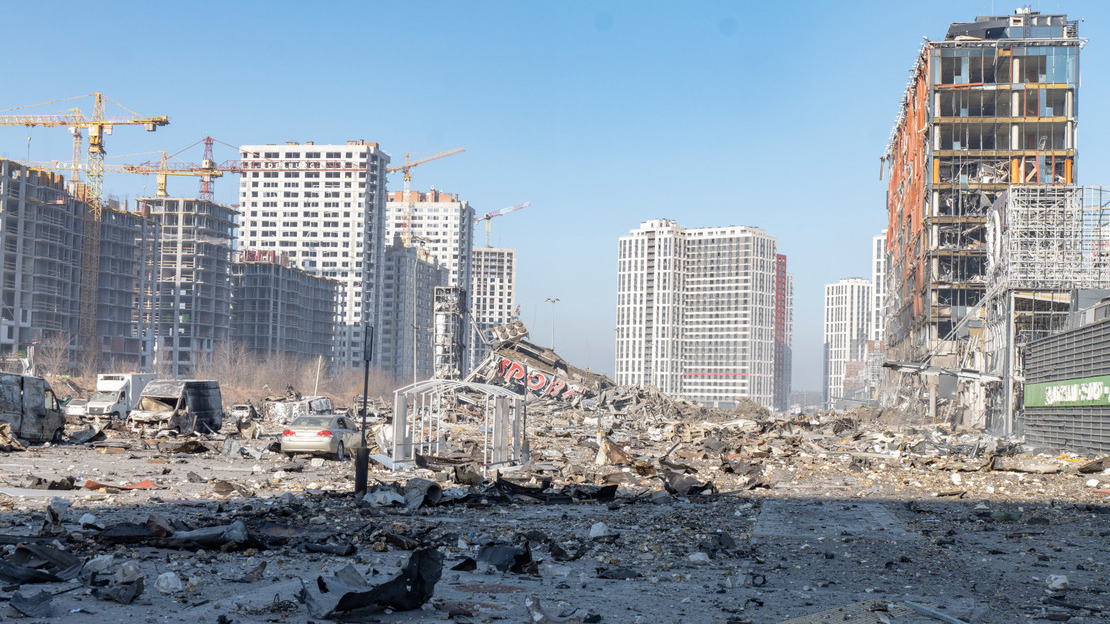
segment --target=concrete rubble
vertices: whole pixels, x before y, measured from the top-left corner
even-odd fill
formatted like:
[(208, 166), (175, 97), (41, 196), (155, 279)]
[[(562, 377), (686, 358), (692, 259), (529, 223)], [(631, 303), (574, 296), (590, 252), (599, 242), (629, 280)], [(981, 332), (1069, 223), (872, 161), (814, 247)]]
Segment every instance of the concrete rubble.
[[(80, 443), (34, 446), (0, 456), (0, 603), (0, 616), (58, 619), (78, 614), (82, 621), (251, 622), (323, 620), (399, 622), (798, 622), (855, 613), (856, 621), (933, 622), (937, 614), (974, 624), (1044, 621), (1095, 622), (1109, 609), (1107, 551), (1110, 474), (1104, 457), (1033, 454), (1016, 441), (922, 422), (913, 415), (868, 409), (779, 418), (756, 404), (716, 410), (647, 389), (620, 387), (540, 353), (538, 358), (515, 352), (513, 360), (546, 377), (527, 400), (530, 459), (524, 466), (481, 466), (481, 423), (462, 397), (445, 420), (447, 447), (396, 473), (373, 465), (367, 493), (355, 496), (353, 462), (284, 457), (276, 444), (285, 412), (260, 410), (258, 438), (240, 434), (242, 424), (228, 418), (220, 434), (154, 441), (109, 428), (76, 437)], [(512, 385), (511, 364), (484, 369), (473, 380)], [(580, 393), (547, 392), (553, 372)], [(371, 421), (388, 422), (388, 401), (378, 401)]]

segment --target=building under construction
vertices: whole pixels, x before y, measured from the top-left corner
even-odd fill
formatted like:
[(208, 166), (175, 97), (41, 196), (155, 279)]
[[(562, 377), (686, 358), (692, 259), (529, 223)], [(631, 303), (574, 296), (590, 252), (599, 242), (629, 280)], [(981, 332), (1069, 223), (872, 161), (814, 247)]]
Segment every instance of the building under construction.
[(1010, 426), (1013, 388), (1021, 372), (1015, 354), (1024, 340), (1058, 329), (1070, 308), (1071, 290), (1084, 287), (1085, 281), (1072, 271), (1080, 260), (1059, 266), (1060, 279), (1025, 281), (1017, 276), (1017, 264), (1036, 256), (1034, 239), (1053, 248), (1087, 244), (1094, 234), (1069, 230), (1067, 209), (1055, 208), (1061, 197), (1073, 197), (1072, 207), (1084, 205), (1077, 184), (1076, 134), (1080, 52), (1083, 42), (1078, 36), (1078, 22), (1059, 14), (1041, 14), (1024, 8), (1012, 15), (979, 17), (972, 22), (952, 23), (943, 41), (926, 41), (913, 68), (901, 110), (883, 161), (889, 170), (888, 193), (886, 342), (889, 358), (960, 373), (967, 382), (957, 392), (937, 394), (939, 383), (927, 382), (900, 398), (917, 397), (935, 417), (967, 408), (980, 412), (964, 418), (984, 424)]
[(271, 250), (245, 250), (236, 252), (231, 267), (231, 341), (266, 357), (283, 356), (295, 361), (323, 356), (329, 363), (333, 356), (338, 299), (339, 281), (315, 275), (300, 269), (284, 254)]
[(154, 368), (176, 378), (191, 371), (197, 363), (211, 357), (216, 347), (228, 341), (230, 332), (230, 280), (231, 246), (234, 236), (234, 209), (207, 200), (178, 198), (141, 198), (137, 200), (141, 213), (150, 215), (161, 227), (162, 241), (158, 258), (157, 296), (150, 306), (142, 309), (142, 314), (153, 319), (157, 337)]
[[(3, 288), (0, 303), (0, 351), (6, 359), (25, 357), (30, 346), (51, 343), (53, 351), (68, 352), (64, 362), (54, 363), (64, 368), (81, 366), (77, 345), (81, 306), (82, 267), (85, 263), (85, 226), (92, 221), (90, 204), (66, 188), (66, 180), (59, 174), (0, 158), (0, 282)], [(95, 344), (99, 349), (98, 357), (86, 360), (117, 369), (137, 369), (147, 365), (153, 337), (150, 319), (139, 312), (153, 297), (152, 281), (159, 238), (158, 224), (141, 213), (121, 211), (111, 202), (102, 209), (97, 265), (99, 273), (96, 305)]]

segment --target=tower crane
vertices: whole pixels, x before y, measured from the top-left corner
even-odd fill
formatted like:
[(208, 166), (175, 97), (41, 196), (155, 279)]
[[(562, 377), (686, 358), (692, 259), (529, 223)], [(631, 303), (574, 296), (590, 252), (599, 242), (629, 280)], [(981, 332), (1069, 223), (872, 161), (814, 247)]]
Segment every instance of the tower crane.
[(475, 217), (475, 223), (485, 221), (486, 243), (485, 247), (490, 248), (491, 219), (497, 217), (502, 216), (522, 209), (530, 206), (530, 202), (525, 202), (520, 204), (488, 213), (481, 217)]
[[(131, 116), (105, 117), (104, 104), (106, 98), (99, 91), (89, 95), (95, 98), (91, 117), (74, 108), (59, 114), (14, 114), (0, 115), (0, 125), (19, 125), (29, 127), (70, 127), (74, 137), (74, 163), (78, 160), (83, 130), (88, 132), (89, 142), (86, 154), (87, 181), (85, 199), (91, 207), (91, 217), (86, 221), (81, 278), (80, 311), (78, 333), (79, 345), (95, 365), (99, 360), (99, 348), (97, 344), (97, 303), (99, 280), (99, 266), (104, 164), (104, 138), (117, 125), (142, 125), (148, 131), (154, 131), (157, 127), (170, 124), (168, 116), (142, 116), (115, 103), (129, 112)], [(42, 106), (75, 99), (69, 98), (32, 106)], [(77, 167), (75, 163), (72, 169), (76, 181)]]
[(404, 246), (408, 246), (411, 235), (411, 222), (414, 205), (410, 195), (411, 168), (429, 162), (459, 153), (464, 152), (465, 148), (460, 147), (450, 150), (429, 155), (410, 162), (410, 153), (405, 153), (405, 164), (395, 167), (388, 167), (387, 172), (392, 173), (399, 171), (403, 172), (405, 210), (403, 218), (402, 239)]
[[(243, 173), (242, 162), (237, 159), (216, 163), (213, 156), (213, 143), (217, 141), (211, 137), (205, 137), (169, 156), (163, 151), (160, 161), (150, 161), (134, 165), (124, 165), (124, 170), (130, 173), (157, 175), (157, 197), (166, 197), (166, 175), (194, 176), (200, 178), (199, 198), (208, 201), (214, 201), (214, 192), (212, 186), (212, 179), (221, 177), (226, 173)], [(200, 164), (175, 162), (171, 163), (169, 159), (203, 142), (204, 144), (204, 154)], [(220, 141), (223, 144), (238, 150), (239, 149)]]
[[(105, 172), (120, 173), (129, 173), (156, 176), (156, 197), (167, 197), (167, 176), (188, 176), (201, 178), (199, 198), (208, 201), (214, 201), (211, 179), (221, 177), (226, 173), (243, 173), (241, 162), (237, 159), (216, 163), (212, 156), (212, 145), (216, 140), (209, 136), (197, 141), (172, 155), (160, 150), (161, 159), (135, 164), (125, 164), (121, 165), (107, 164), (103, 167)], [(171, 162), (170, 159), (202, 142), (205, 144), (205, 156), (200, 164), (185, 162)], [(32, 162), (24, 163), (30, 166), (45, 169), (57, 169), (73, 165), (76, 170), (80, 164), (60, 161), (49, 162)]]

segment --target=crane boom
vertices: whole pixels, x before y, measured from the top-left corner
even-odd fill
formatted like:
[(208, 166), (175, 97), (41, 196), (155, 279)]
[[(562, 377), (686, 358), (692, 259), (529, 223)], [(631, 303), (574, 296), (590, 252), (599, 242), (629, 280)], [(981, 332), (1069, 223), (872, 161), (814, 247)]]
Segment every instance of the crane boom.
[(475, 223), (485, 221), (486, 241), (486, 248), (490, 247), (491, 220), (496, 217), (503, 216), (530, 206), (530, 201), (487, 213), (481, 217), (475, 217)]

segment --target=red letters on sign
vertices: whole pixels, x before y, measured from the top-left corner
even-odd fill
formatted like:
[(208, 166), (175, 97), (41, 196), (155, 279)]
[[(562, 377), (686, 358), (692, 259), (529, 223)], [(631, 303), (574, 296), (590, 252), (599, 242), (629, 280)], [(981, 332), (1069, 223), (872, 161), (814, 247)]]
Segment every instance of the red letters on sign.
[(529, 390), (536, 392), (540, 391), (547, 385), (548, 381), (546, 376), (539, 372), (533, 371), (529, 376), (527, 386)]
[(511, 382), (524, 381), (527, 389), (540, 395), (549, 395), (565, 399), (569, 399), (586, 392), (582, 386), (568, 384), (565, 380), (555, 377), (550, 377), (546, 374), (535, 370), (529, 371), (525, 381), (525, 366), (506, 358), (502, 358), (498, 367), (498, 375)]

